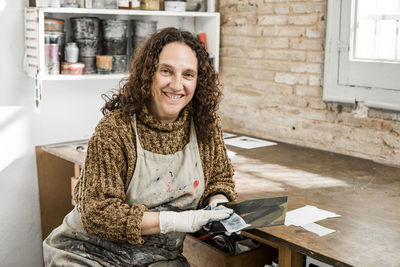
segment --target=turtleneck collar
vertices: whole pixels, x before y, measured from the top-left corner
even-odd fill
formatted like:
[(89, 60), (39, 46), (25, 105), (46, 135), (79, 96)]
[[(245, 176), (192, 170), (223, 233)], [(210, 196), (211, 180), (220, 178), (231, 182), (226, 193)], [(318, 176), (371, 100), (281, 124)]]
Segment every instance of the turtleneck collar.
[(165, 131), (170, 132), (180, 128), (185, 124), (189, 122), (188, 117), (189, 119), (191, 108), (191, 103), (189, 103), (189, 104), (185, 106), (183, 110), (182, 109), (177, 119), (173, 122), (169, 123), (165, 123), (161, 122), (152, 115), (149, 111), (147, 107), (147, 105), (143, 105), (143, 107), (141, 111), (137, 114), (137, 118), (144, 124), (148, 127), (157, 130)]

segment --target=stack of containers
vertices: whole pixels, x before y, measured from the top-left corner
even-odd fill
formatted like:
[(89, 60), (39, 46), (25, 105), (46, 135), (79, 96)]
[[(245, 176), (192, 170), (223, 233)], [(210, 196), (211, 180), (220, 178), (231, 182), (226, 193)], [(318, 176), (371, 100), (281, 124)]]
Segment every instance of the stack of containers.
[(46, 70), (46, 74), (55, 75), (60, 74), (60, 62), (63, 57), (63, 53), (65, 42), (64, 24), (64, 20), (58, 19), (49, 18), (45, 18), (45, 22), (44, 26), (45, 30), (45, 56)]
[(152, 34), (156, 32), (157, 28), (157, 21), (143, 20), (132, 20), (130, 21), (131, 29), (131, 36), (132, 40), (131, 55), (133, 57), (137, 54), (144, 45), (147, 40)]
[(103, 36), (103, 55), (98, 55), (96, 60), (97, 68), (98, 72), (103, 74), (116, 73), (122, 73), (126, 71), (127, 61), (127, 27), (128, 23), (126, 20), (114, 19), (105, 19), (101, 21)]
[(85, 69), (84, 73), (89, 74), (96, 73), (96, 54), (98, 54), (100, 50), (100, 39), (101, 39), (99, 27), (100, 19), (96, 17), (76, 17), (70, 19), (72, 31), (72, 38), (77, 44), (79, 48), (79, 61), (85, 65)]

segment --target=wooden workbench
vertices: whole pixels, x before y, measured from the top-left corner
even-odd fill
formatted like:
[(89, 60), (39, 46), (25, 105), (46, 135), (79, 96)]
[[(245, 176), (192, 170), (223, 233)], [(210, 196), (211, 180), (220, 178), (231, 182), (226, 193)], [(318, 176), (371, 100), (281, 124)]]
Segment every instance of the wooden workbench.
[[(235, 178), (239, 200), (289, 195), (288, 210), (296, 209), (305, 205), (313, 205), (319, 208), (337, 213), (342, 217), (327, 219), (316, 223), (337, 231), (322, 237), (295, 226), (279, 226), (243, 231), (244, 235), (254, 238), (279, 250), (279, 266), (303, 266), (304, 255), (308, 255), (316, 259), (335, 266), (400, 266), (400, 169), (386, 166), (361, 159), (284, 144), (253, 149), (244, 149), (227, 146), (230, 150), (237, 153), (231, 160), (235, 168)], [(42, 236), (46, 237), (52, 229), (60, 224), (64, 216), (72, 209), (71, 200), (70, 178), (78, 175), (80, 167), (84, 161), (85, 153), (74, 149), (86, 141), (57, 145), (40, 146), (36, 148), (42, 224)]]

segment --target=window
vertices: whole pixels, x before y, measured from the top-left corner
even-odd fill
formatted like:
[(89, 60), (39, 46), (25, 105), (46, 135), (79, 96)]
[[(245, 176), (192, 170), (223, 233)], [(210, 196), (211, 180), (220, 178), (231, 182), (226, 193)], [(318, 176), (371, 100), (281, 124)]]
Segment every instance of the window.
[(327, 101), (350, 103), (361, 102), (370, 107), (400, 111), (400, 0), (328, 0), (327, 31), (326, 40), (323, 99)]

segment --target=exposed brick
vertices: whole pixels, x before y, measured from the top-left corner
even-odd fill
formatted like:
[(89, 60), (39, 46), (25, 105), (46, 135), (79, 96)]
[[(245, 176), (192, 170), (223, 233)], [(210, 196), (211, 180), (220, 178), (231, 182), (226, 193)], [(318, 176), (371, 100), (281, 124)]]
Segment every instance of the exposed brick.
[(292, 85), (297, 84), (306, 84), (308, 80), (308, 76), (304, 74), (285, 73), (277, 73), (275, 76), (275, 82), (279, 83), (283, 83)]
[(308, 62), (323, 63), (324, 61), (324, 53), (322, 52), (318, 52), (308, 51), (307, 54), (307, 60)]
[(321, 97), (322, 95), (322, 88), (317, 86), (310, 86), (300, 85), (296, 85), (295, 89), (296, 95), (302, 96)]
[(253, 12), (255, 13), (257, 9), (257, 6), (253, 4), (254, 5), (238, 4), (237, 7), (238, 12)]
[(259, 16), (257, 19), (257, 24), (260, 25), (282, 25), (287, 24), (288, 20), (288, 16), (282, 15), (262, 15), (264, 16)]
[(308, 50), (315, 50), (322, 51), (323, 49), (323, 41), (320, 39), (314, 39), (296, 38), (293, 38), (289, 39), (289, 47), (293, 49)]
[(220, 55), (223, 56), (241, 57), (258, 58), (262, 58), (264, 54), (264, 53), (263, 49), (247, 47), (225, 47), (220, 50)]
[(299, 15), (292, 15), (288, 17), (288, 24), (301, 25), (312, 25), (316, 23), (320, 20), (321, 16), (322, 15), (318, 14), (312, 13), (313, 14)]
[(284, 37), (282, 36), (289, 37), (303, 37), (305, 34), (305, 28), (300, 26), (288, 26), (290, 25), (280, 26), (275, 25), (273, 26), (267, 26), (263, 27), (263, 31), (262, 32), (263, 36), (279, 36)]
[(257, 48), (288, 48), (289, 44), (289, 40), (288, 39), (283, 37), (279, 38), (260, 38), (244, 36), (243, 37), (237, 36), (222, 36), (221, 41), (222, 42), (224, 46), (250, 47)]
[(309, 75), (309, 85), (312, 86), (321, 86), (322, 84), (322, 76), (320, 75)]
[[(324, 110), (326, 109), (326, 103), (322, 101), (322, 99), (318, 98), (320, 99), (310, 99), (309, 102), (309, 107), (313, 109)], [(321, 90), (322, 92), (322, 89)]]
[(245, 14), (229, 14), (221, 16), (221, 25), (223, 26), (227, 25), (228, 26), (247, 25), (255, 25), (257, 21), (257, 17), (251, 14), (247, 14), (243, 13)]
[(227, 26), (221, 27), (221, 33), (224, 37), (226, 35), (241, 36), (261, 36), (263, 33), (263, 27), (262, 27), (255, 25), (242, 25), (238, 26)]
[(326, 3), (325, 1), (321, 1), (321, 3), (292, 3), (290, 4), (290, 8), (292, 13), (304, 13), (302, 14), (311, 13), (325, 13), (326, 9)]
[(305, 61), (306, 57), (306, 52), (304, 51), (299, 51), (287, 50), (267, 49), (269, 50), (264, 50), (264, 55), (263, 57), (267, 59), (278, 59), (282, 60), (299, 61)]
[(290, 9), (288, 5), (286, 4), (276, 4), (274, 7), (274, 12), (277, 14), (288, 14), (290, 13)]
[(323, 38), (325, 35), (325, 27), (323, 27), (320, 25), (315, 25), (311, 27), (307, 27), (305, 36), (309, 38)]
[(316, 63), (292, 63), (291, 66), (290, 70), (291, 72), (302, 73), (316, 73), (321, 74), (322, 72), (322, 64)]
[(259, 70), (245, 69), (241, 68), (241, 66), (232, 67), (224, 66), (220, 71), (220, 75), (222, 75), (225, 77), (230, 77), (229, 81), (237, 79), (239, 77), (252, 78), (257, 80), (266, 81), (272, 81), (274, 77), (274, 73), (273, 71), (263, 70)]

